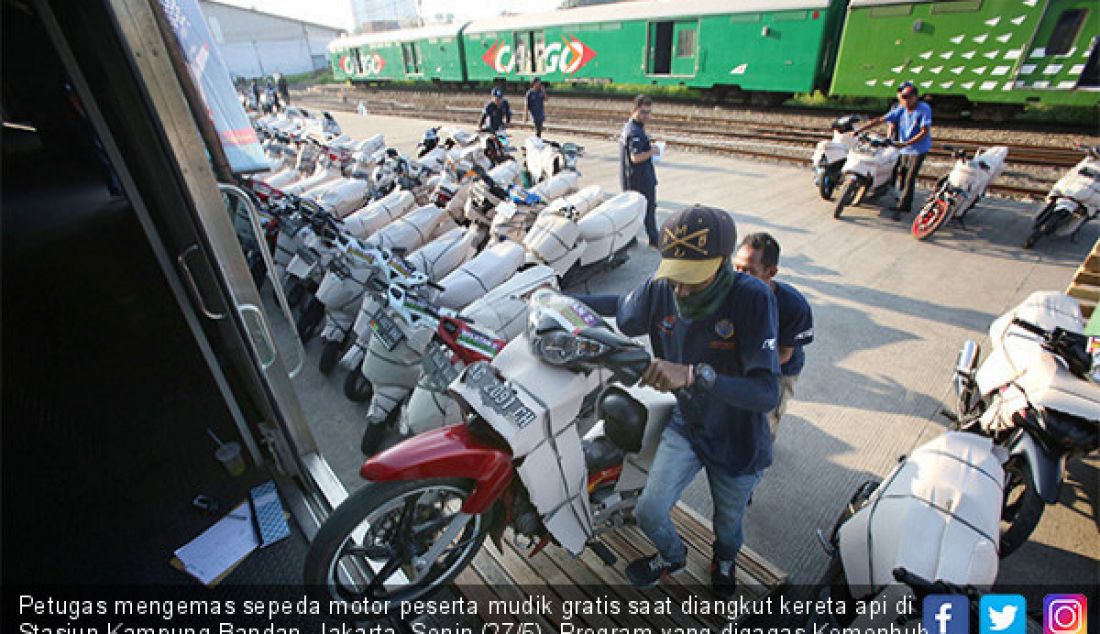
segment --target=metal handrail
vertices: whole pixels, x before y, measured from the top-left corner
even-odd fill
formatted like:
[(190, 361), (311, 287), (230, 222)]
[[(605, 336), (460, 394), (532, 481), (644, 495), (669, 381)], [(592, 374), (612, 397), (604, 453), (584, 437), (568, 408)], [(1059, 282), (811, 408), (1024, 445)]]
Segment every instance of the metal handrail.
[(297, 362), (293, 369), (288, 372), (289, 378), (295, 378), (301, 371), (304, 366), (305, 356), (304, 345), (296, 330), (293, 326), (295, 321), (283, 288), (275, 276), (275, 268), (273, 258), (266, 242), (258, 211), (250, 196), (240, 187), (220, 182), (218, 186), (221, 193), (237, 197), (244, 203), (249, 213), (250, 224), (255, 235), (258, 247), (281, 310), (290, 325), (291, 334), (296, 347), (297, 357)]

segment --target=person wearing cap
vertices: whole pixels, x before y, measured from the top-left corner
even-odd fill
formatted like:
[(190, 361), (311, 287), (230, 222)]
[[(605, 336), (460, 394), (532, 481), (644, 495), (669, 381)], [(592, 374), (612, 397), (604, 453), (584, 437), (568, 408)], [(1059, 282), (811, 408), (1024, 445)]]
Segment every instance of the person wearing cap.
[(772, 458), (767, 414), (777, 406), (779, 365), (776, 349), (776, 296), (765, 283), (732, 267), (730, 259), (736, 243), (736, 227), (728, 211), (697, 205), (678, 212), (664, 223), (660, 237), (661, 262), (653, 277), (624, 297), (604, 295), (578, 297), (599, 313), (615, 317), (622, 332), (629, 336), (649, 335), (655, 358), (641, 382), (661, 391), (675, 393), (677, 400), (670, 423), (662, 433), (646, 485), (635, 510), (639, 526), (657, 548), (657, 554), (632, 561), (625, 570), (629, 580), (637, 586), (654, 586), (662, 575), (682, 572), (688, 552), (668, 514), (699, 470), (706, 470), (714, 506), (715, 541), (712, 562), (712, 587), (719, 596), (732, 597), (736, 586), (734, 563), (743, 541), (743, 515), (754, 488)]
[(740, 245), (733, 262), (734, 267), (737, 271), (749, 274), (767, 284), (775, 294), (777, 305), (777, 339), (780, 368), (778, 405), (768, 415), (771, 437), (775, 440), (780, 420), (793, 393), (795, 384), (805, 364), (805, 354), (802, 347), (813, 342), (813, 328), (812, 309), (803, 295), (791, 285), (774, 279), (778, 271), (780, 248), (778, 243), (770, 234), (761, 232), (747, 235)]
[(527, 92), (525, 96), (524, 123), (526, 123), (529, 113), (534, 125), (536, 137), (541, 138), (545, 116), (544, 104), (546, 97), (545, 87), (540, 78), (536, 77), (532, 81), (531, 87)]
[(512, 116), (510, 106), (508, 100), (504, 98), (503, 91), (499, 88), (493, 88), (490, 101), (485, 107), (478, 124), (478, 128), (485, 128), (488, 121), (487, 127), (490, 131), (496, 132), (504, 128), (506, 124), (510, 125)]
[(902, 212), (907, 213), (911, 211), (917, 178), (926, 155), (932, 146), (931, 130), (932, 120), (932, 111), (930, 106), (919, 98), (919, 91), (911, 81), (905, 81), (897, 87), (898, 103), (886, 114), (872, 120), (858, 129), (859, 133), (883, 123), (888, 123), (888, 136), (895, 141), (896, 146), (901, 148), (899, 160), (895, 173), (895, 181), (902, 193), (898, 202), (892, 209), (894, 220), (899, 220)]
[(644, 128), (652, 109), (652, 99), (646, 95), (637, 95), (634, 100), (630, 118), (624, 126), (620, 138), (620, 180), (623, 191), (636, 191), (642, 194), (647, 201), (644, 223), (650, 246), (657, 248), (659, 239), (656, 223), (656, 189), (657, 181), (652, 160), (656, 153)]

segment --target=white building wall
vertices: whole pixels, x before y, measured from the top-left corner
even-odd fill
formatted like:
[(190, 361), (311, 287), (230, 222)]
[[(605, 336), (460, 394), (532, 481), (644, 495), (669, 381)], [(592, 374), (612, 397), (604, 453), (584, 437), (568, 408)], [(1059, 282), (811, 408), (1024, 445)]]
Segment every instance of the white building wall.
[(199, 2), (212, 35), (232, 76), (255, 77), (279, 72), (285, 75), (300, 73), (329, 66), (325, 46), (340, 34), (340, 30), (204, 0)]

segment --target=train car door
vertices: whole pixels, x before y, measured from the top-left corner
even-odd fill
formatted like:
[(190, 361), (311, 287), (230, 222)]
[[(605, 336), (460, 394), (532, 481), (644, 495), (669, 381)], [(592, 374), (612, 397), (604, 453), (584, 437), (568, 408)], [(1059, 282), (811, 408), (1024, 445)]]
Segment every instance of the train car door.
[(695, 74), (698, 45), (698, 20), (680, 21), (675, 23), (673, 31), (673, 44), (671, 70), (671, 75), (684, 76), (690, 76)]
[(649, 23), (647, 61), (647, 73), (653, 75), (694, 76), (696, 64), (698, 24), (698, 20), (681, 20), (679, 21), (662, 21)]

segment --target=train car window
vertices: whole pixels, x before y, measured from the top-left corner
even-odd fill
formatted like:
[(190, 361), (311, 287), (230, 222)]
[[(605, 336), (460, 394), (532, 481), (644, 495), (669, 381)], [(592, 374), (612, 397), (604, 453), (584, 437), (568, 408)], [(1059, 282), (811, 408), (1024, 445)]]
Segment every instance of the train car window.
[(679, 31), (677, 35), (676, 56), (680, 58), (691, 57), (694, 55), (695, 47), (695, 29), (685, 29)]
[(1079, 88), (1100, 88), (1100, 35), (1092, 39), (1092, 49), (1085, 68), (1079, 78), (1078, 85)]
[(886, 6), (872, 7), (869, 14), (871, 18), (886, 18), (910, 15), (912, 12), (912, 5), (895, 5), (893, 6)]
[(1070, 9), (1062, 12), (1057, 21), (1046, 47), (1046, 55), (1064, 55), (1068, 53), (1076, 41), (1087, 16), (1088, 9)]
[(545, 51), (546, 47), (545, 38), (545, 33), (541, 31), (535, 33), (534, 55), (534, 59), (536, 67), (536, 72), (541, 74), (545, 72), (545, 66), (546, 62), (545, 57)]
[(516, 72), (523, 74), (530, 74), (534, 72), (534, 46), (533, 42), (534, 34), (532, 31), (521, 31), (514, 34), (514, 46), (516, 65)]
[(731, 15), (729, 19), (730, 23), (750, 23), (759, 22), (761, 19), (761, 13), (743, 13)]
[(623, 27), (621, 22), (609, 22), (607, 23), (603, 23), (598, 26), (598, 30), (604, 31), (608, 31), (619, 30)]
[(775, 14), (774, 18), (776, 22), (795, 21), (804, 21), (809, 17), (809, 13), (805, 11), (788, 11)]
[(421, 74), (419, 47), (418, 43), (411, 42), (401, 44), (404, 65), (406, 74)]
[(934, 2), (932, 6), (932, 14), (947, 14), (956, 13), (975, 12), (980, 10), (982, 4), (981, 0), (954, 0), (950, 1)]

